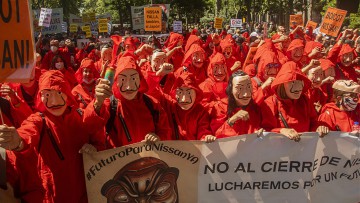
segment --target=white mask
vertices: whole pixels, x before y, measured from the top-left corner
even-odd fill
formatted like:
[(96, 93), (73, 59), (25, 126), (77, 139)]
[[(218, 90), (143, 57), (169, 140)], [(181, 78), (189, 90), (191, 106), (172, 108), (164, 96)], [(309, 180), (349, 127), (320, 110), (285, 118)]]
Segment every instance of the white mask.
[(90, 83), (94, 82), (95, 79), (93, 78), (90, 80), (85, 79), (87, 78), (83, 78), (83, 82), (86, 84), (92, 84)]
[(354, 99), (350, 97), (347, 97), (343, 98), (343, 106), (345, 111), (352, 111), (356, 109), (358, 103), (354, 101)]
[(50, 48), (53, 53), (55, 53), (58, 49), (59, 48), (55, 46), (51, 46), (51, 48)]
[(64, 63), (62, 62), (59, 62), (55, 63), (55, 68), (59, 70), (63, 69), (64, 67)]

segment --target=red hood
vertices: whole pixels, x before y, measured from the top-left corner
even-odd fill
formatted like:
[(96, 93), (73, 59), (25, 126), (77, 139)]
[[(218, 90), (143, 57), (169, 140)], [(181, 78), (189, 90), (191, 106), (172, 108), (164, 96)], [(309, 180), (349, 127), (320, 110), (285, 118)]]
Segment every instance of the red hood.
[(176, 79), (170, 94), (171, 94), (172, 98), (176, 100), (176, 89), (180, 88), (181, 87), (188, 87), (193, 88), (196, 92), (196, 99), (194, 105), (198, 103), (202, 100), (203, 96), (202, 92), (196, 83), (196, 82), (195, 78), (193, 74), (188, 72), (184, 72)]
[(193, 44), (199, 44), (199, 45), (201, 44), (201, 40), (198, 36), (194, 35), (189, 35), (191, 36), (187, 39), (185, 47), (185, 52), (189, 52), (188, 51), (191, 47)]
[(264, 77), (265, 73), (265, 68), (268, 64), (275, 63), (279, 64), (279, 70), (280, 68), (280, 64), (277, 58), (277, 57), (274, 52), (269, 51), (265, 51), (261, 57), (259, 62), (258, 65), (258, 71), (257, 76), (261, 81), (265, 81)]
[(183, 64), (186, 63), (190, 63), (191, 65), (191, 63), (192, 57), (191, 59), (192, 54), (199, 51), (203, 53), (203, 54), (207, 54), (206, 53), (202, 47), (198, 44), (193, 44), (195, 45), (192, 45), (190, 49), (185, 53), (183, 60)]
[(295, 49), (300, 47), (304, 47), (303, 40), (297, 39), (296, 39), (292, 41), (289, 46), (287, 50), (286, 49), (286, 54), (289, 59), (291, 59), (291, 51)]
[(114, 83), (112, 87), (112, 90), (116, 98), (121, 99), (122, 97), (120, 93), (120, 87), (118, 87), (117, 82), (117, 78), (118, 76), (123, 70), (128, 69), (133, 69), (137, 71), (139, 73), (140, 77), (140, 86), (138, 90), (140, 93), (144, 93), (147, 92), (148, 88), (148, 86), (145, 80), (139, 67), (138, 67), (134, 58), (131, 54), (132, 53), (126, 52), (118, 61), (117, 66), (114, 78)]
[(233, 46), (232, 39), (226, 38), (225, 37), (222, 41), (221, 39), (220, 46), (223, 52), (225, 49), (225, 48), (230, 46), (231, 48)]
[(36, 104), (37, 108), (42, 111), (46, 110), (41, 100), (41, 91), (46, 89), (50, 90), (54, 90), (63, 92), (68, 97), (67, 101), (67, 105), (70, 106), (77, 106), (77, 103), (71, 93), (71, 89), (69, 84), (62, 73), (58, 70), (48, 70), (41, 75), (39, 79), (39, 90), (37, 95)]
[(308, 56), (312, 51), (315, 47), (319, 47), (321, 50), (323, 47), (323, 45), (321, 43), (313, 41), (308, 41), (305, 46), (304, 51), (304, 55)]
[(265, 52), (271, 51), (275, 53), (276, 53), (276, 48), (271, 39), (266, 39), (264, 44), (258, 48), (258, 49), (255, 54), (253, 59), (253, 63), (257, 63), (259, 59), (260, 59), (262, 55), (263, 56)]
[(354, 49), (348, 44), (343, 44), (339, 53), (338, 57), (337, 62), (340, 62), (341, 60), (342, 55), (346, 54), (347, 53), (353, 53)]
[(76, 71), (75, 76), (79, 84), (81, 84), (83, 81), (83, 70), (84, 68), (88, 68), (92, 71), (95, 80), (99, 78), (100, 77), (99, 73), (95, 67), (94, 61), (88, 58), (84, 58), (86, 59), (83, 59), (80, 66), (78, 70)]
[[(222, 54), (218, 52), (214, 55), (213, 55), (211, 59), (207, 69), (207, 73), (208, 77), (212, 79), (214, 82), (215, 80), (213, 73), (213, 64), (216, 63), (222, 63), (226, 65), (226, 60), (223, 54)], [(225, 81), (226, 81), (229, 79), (226, 77)]]
[(112, 39), (114, 43), (112, 51), (112, 59), (110, 64), (109, 65), (110, 67), (114, 67), (117, 59), (117, 53), (119, 46), (122, 41), (122, 37), (118, 35), (112, 35), (111, 38)]
[(297, 68), (297, 64), (295, 62), (291, 61), (289, 61), (282, 66), (276, 77), (271, 86), (271, 89), (275, 92), (276, 92), (276, 88), (280, 85), (285, 83), (297, 80), (301, 80), (304, 81), (304, 88), (302, 92), (305, 93), (311, 86), (311, 81)]
[(324, 71), (330, 68), (331, 67), (335, 67), (335, 63), (334, 65), (330, 60), (326, 59), (319, 59), (320, 63), (320, 65), (323, 71)]
[(180, 40), (184, 40), (184, 37), (180, 34), (172, 32), (171, 31), (169, 38), (169, 40), (167, 48), (170, 50), (171, 50), (175, 47), (176, 47), (178, 43)]

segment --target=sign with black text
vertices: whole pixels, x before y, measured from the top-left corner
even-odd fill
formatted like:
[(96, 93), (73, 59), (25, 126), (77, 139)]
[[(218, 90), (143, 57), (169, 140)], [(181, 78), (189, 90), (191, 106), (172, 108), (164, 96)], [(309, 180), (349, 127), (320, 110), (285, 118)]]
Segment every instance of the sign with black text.
[(84, 154), (84, 167), (88, 198), (90, 203), (110, 202), (115, 199), (131, 202), (136, 202), (143, 198), (152, 201), (161, 200), (161, 202), (244, 202), (248, 203), (263, 202), (277, 203), (282, 202), (302, 202), (358, 202), (360, 197), (359, 188), (360, 168), (360, 142), (359, 138), (338, 132), (332, 132), (320, 139), (317, 133), (304, 133), (300, 142), (295, 142), (282, 135), (273, 133), (265, 133), (261, 138), (254, 134), (243, 135), (230, 138), (216, 140), (213, 144), (200, 141), (164, 141), (149, 145), (144, 142), (91, 154)]

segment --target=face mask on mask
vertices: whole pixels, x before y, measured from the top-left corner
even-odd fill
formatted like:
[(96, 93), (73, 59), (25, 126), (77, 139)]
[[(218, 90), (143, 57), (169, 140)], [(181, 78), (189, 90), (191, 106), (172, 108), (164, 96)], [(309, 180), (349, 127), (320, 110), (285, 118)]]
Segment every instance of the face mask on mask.
[(50, 48), (53, 53), (57, 51), (58, 49), (59, 48), (55, 46), (51, 46), (51, 48)]
[(83, 77), (83, 82), (86, 84), (91, 84), (95, 79), (94, 78), (90, 80), (88, 80), (84, 78)]
[(58, 62), (56, 63), (55, 64), (55, 68), (59, 70), (62, 70), (60, 69), (64, 68), (64, 63), (62, 62)]
[(351, 111), (355, 110), (355, 107), (356, 109), (358, 103), (354, 101), (354, 99), (350, 97), (344, 97), (343, 100), (343, 106), (345, 111)]

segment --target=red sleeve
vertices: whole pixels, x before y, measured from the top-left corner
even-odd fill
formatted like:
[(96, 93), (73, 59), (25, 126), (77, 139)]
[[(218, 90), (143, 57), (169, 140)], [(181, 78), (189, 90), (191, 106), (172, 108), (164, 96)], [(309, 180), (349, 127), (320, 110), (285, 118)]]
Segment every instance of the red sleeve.
[(156, 107), (159, 112), (159, 119), (155, 127), (156, 131), (156, 135), (158, 135), (159, 136), (161, 140), (171, 140), (172, 134), (172, 130), (170, 126), (168, 117), (165, 111), (161, 106), (159, 102), (156, 102)]
[(337, 129), (336, 130), (336, 125), (333, 121), (332, 117), (334, 116), (333, 113), (326, 109), (322, 109), (322, 111), (318, 118), (318, 121), (319, 125), (325, 126), (329, 128), (330, 131), (336, 131)]
[(91, 126), (91, 129), (95, 131), (99, 131), (104, 130), (106, 123), (110, 117), (110, 101), (109, 99), (105, 99), (105, 100), (101, 107), (99, 114), (97, 114), (94, 108), (94, 106), (95, 98), (93, 101), (89, 103), (84, 111), (84, 114), (83, 119), (86, 126)]
[(339, 55), (342, 46), (337, 44), (338, 43), (336, 43), (329, 52), (327, 58), (328, 59), (335, 64), (337, 63), (338, 53)]
[(262, 118), (261, 127), (264, 128), (266, 132), (267, 131), (275, 132), (279, 133), (281, 128), (279, 125), (279, 123), (277, 115), (277, 110), (275, 105), (273, 101), (273, 97), (269, 97), (260, 105), (261, 109), (261, 113), (263, 120)]
[(20, 127), (21, 123), (26, 119), (32, 114), (32, 110), (31, 109), (25, 101), (23, 100), (18, 96), (17, 97), (20, 103), (15, 106), (13, 105), (11, 101), (10, 102), (10, 111), (14, 121), (14, 126), (16, 127)]
[(25, 150), (29, 146), (32, 148), (37, 148), (38, 146), (39, 140), (43, 126), (43, 122), (41, 117), (38, 112), (34, 114), (30, 115), (22, 124), (20, 128), (17, 129), (18, 134), (22, 137), (23, 140), (25, 145)]
[(199, 112), (200, 116), (198, 118), (197, 124), (198, 122), (197, 128), (198, 126), (197, 138), (200, 140), (204, 140), (206, 135), (211, 135), (212, 133), (210, 129), (210, 117), (207, 111), (206, 111), (203, 107), (202, 112)]
[(221, 127), (217, 130), (215, 135), (216, 135), (217, 138), (223, 138), (230, 137), (238, 135), (236, 131), (226, 122), (228, 121), (225, 121)]
[(253, 78), (251, 78), (252, 85), (253, 89), (252, 96), (255, 103), (259, 105), (263, 102), (266, 97), (266, 95), (268, 95), (265, 89), (264, 91), (263, 88), (260, 86), (259, 88), (258, 85), (255, 79)]
[(49, 70), (51, 63), (50, 55), (48, 51), (48, 54), (47, 52), (41, 62), (40, 69), (47, 70)]

